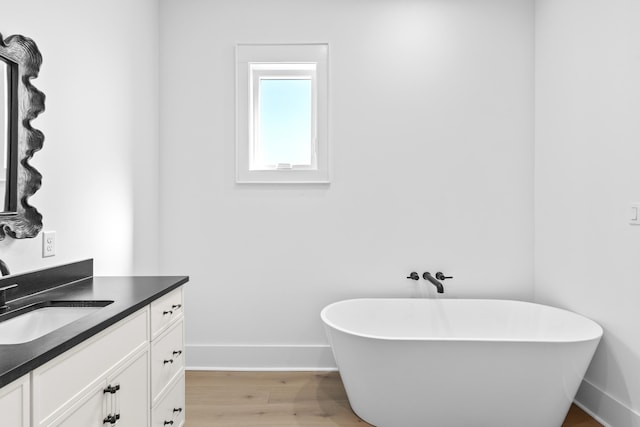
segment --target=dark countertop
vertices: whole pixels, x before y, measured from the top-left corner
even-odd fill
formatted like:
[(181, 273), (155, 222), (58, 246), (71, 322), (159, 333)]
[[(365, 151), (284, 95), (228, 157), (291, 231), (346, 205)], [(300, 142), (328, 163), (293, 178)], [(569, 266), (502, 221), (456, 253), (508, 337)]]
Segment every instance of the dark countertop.
[(84, 317), (30, 342), (12, 345), (0, 345), (0, 388), (26, 374), (140, 309), (162, 296), (184, 284), (189, 280), (188, 276), (135, 276), (133, 277), (89, 277), (30, 295), (21, 297), (10, 304), (12, 309), (42, 301), (105, 300), (113, 300), (113, 303)]

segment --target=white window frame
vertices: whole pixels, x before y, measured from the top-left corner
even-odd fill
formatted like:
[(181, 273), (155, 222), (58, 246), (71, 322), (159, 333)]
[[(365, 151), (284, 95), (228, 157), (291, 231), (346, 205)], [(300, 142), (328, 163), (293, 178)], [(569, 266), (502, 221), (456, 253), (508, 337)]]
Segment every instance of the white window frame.
[[(328, 44), (237, 44), (236, 49), (236, 183), (329, 183), (328, 98)], [(258, 164), (255, 159), (261, 157), (254, 154), (260, 149), (259, 142), (259, 81), (268, 78), (294, 79), (298, 78), (310, 80), (312, 89), (312, 110), (311, 165), (292, 165), (288, 164), (272, 165)]]

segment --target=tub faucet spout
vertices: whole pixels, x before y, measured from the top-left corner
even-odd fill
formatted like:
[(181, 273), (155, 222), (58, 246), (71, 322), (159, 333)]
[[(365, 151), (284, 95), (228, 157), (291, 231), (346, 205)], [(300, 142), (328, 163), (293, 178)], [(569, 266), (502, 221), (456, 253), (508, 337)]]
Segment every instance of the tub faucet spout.
[(437, 289), (437, 293), (444, 293), (444, 289), (442, 283), (432, 276), (429, 272), (425, 272), (424, 274), (423, 272), (423, 279), (427, 280), (433, 284)]

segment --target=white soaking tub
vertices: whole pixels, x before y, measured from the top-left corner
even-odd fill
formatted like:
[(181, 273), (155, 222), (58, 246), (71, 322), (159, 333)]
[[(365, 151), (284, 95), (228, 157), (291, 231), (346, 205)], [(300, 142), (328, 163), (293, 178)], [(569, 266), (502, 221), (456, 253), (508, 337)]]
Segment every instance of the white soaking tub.
[(527, 302), (500, 300), (440, 299), (353, 299), (334, 303), (324, 308), (321, 315), (352, 409), (364, 420), (379, 427), (560, 427), (570, 406), (602, 335), (602, 328), (593, 321), (569, 311)]

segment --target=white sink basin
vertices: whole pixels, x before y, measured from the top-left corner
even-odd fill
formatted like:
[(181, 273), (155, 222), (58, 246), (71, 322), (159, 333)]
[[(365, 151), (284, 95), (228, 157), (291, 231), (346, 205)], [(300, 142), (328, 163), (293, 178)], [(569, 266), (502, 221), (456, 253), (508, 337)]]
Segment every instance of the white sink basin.
[(0, 322), (0, 345), (25, 343), (34, 340), (74, 321), (86, 316), (99, 310), (113, 301), (85, 301), (81, 302), (71, 301), (67, 302), (52, 302), (40, 303), (22, 310), (24, 313)]

